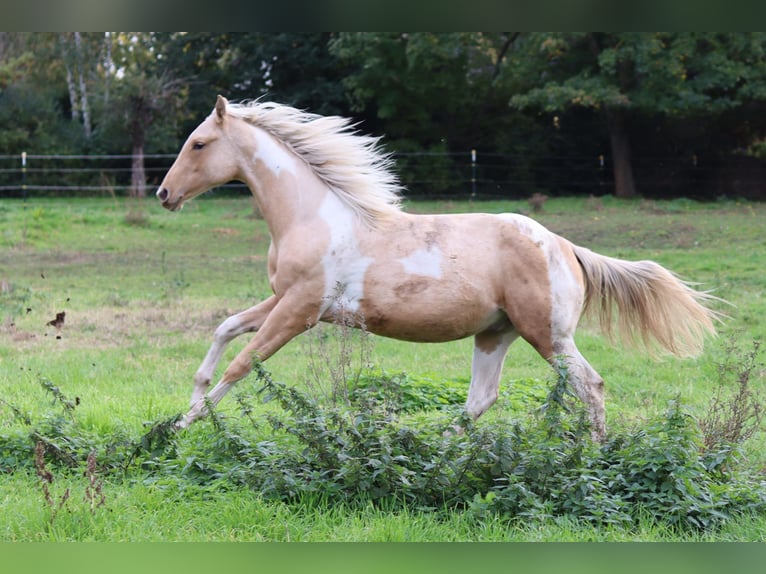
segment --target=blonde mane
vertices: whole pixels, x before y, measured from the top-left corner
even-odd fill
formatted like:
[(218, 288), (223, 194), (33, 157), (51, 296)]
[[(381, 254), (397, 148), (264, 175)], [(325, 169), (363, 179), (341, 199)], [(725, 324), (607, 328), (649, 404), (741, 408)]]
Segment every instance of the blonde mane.
[(379, 147), (380, 138), (359, 134), (349, 119), (337, 116), (323, 116), (306, 112), (289, 106), (271, 102), (252, 101), (245, 103), (227, 105), (227, 114), (240, 118), (260, 127), (277, 138), (307, 163), (321, 180), (368, 225), (374, 226), (376, 222), (400, 211), (400, 193), (402, 189), (392, 169), (394, 160)]

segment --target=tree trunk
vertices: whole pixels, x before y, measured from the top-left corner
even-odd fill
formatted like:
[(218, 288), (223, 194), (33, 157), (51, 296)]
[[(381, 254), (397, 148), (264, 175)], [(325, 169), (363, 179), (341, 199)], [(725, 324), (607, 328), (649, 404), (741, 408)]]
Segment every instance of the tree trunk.
[(140, 94), (130, 98), (130, 116), (129, 129), (131, 134), (132, 142), (131, 188), (130, 193), (132, 197), (146, 197), (146, 177), (144, 165), (144, 154), (147, 132), (153, 115), (149, 100), (144, 95)]
[(611, 108), (606, 110), (606, 115), (611, 144), (615, 189), (615, 196), (621, 198), (633, 198), (637, 195), (633, 176), (630, 141), (626, 124), (626, 114), (624, 110)]
[(92, 134), (91, 120), (90, 115), (90, 110), (88, 101), (87, 88), (85, 80), (83, 59), (82, 54), (82, 40), (79, 32), (74, 32), (77, 66), (78, 66), (81, 107), (83, 118), (83, 126), (86, 139), (90, 139)]
[(104, 91), (103, 95), (104, 107), (108, 108), (110, 100), (110, 80), (112, 76), (111, 70), (114, 64), (112, 57), (112, 38), (110, 32), (105, 32), (103, 41), (104, 43), (104, 48), (105, 52), (103, 65), (106, 71), (104, 74)]
[(71, 114), (72, 120), (79, 122), (80, 118), (79, 105), (77, 90), (69, 62), (67, 41), (64, 34), (60, 34), (59, 39), (62, 50), (62, 60), (64, 64), (66, 72), (66, 78), (70, 102)]
[(146, 180), (144, 164), (144, 139), (143, 134), (134, 134), (133, 140), (131, 174), (131, 184), (130, 195), (133, 197), (146, 197)]

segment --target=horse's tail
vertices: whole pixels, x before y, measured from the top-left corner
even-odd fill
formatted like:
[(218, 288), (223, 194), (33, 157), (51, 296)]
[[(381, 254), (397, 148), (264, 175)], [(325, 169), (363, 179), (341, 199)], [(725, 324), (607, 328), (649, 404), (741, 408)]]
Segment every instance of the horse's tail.
[(665, 268), (652, 261), (627, 261), (600, 255), (582, 247), (571, 245), (584, 273), (586, 286), (584, 312), (591, 311), (596, 315), (605, 334), (612, 336), (615, 320), (620, 335), (627, 342), (633, 344), (640, 342), (651, 352), (655, 352), (657, 347), (676, 356), (687, 357), (696, 356), (701, 353), (705, 337), (709, 335), (715, 335), (715, 322), (721, 320), (722, 314), (709, 308), (710, 303), (723, 301), (707, 292), (696, 291)]

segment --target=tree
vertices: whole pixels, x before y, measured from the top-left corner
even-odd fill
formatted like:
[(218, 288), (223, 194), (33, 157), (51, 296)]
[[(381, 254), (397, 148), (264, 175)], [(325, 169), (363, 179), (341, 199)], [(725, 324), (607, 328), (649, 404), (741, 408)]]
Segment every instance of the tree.
[(136, 197), (146, 197), (146, 177), (144, 165), (144, 157), (149, 129), (154, 121), (178, 106), (179, 81), (162, 75), (158, 76), (149, 76), (142, 73), (131, 78), (130, 82), (125, 84), (118, 97), (124, 104), (126, 123), (131, 142), (131, 152), (132, 158), (130, 195)]
[[(386, 134), (385, 144), (400, 154), (398, 161), (404, 182), (410, 185), (426, 179), (429, 192), (454, 191), (457, 182), (466, 180), (458, 172), (459, 164), (467, 164), (470, 150), (476, 148), (481, 153), (511, 152), (522, 141), (530, 148), (536, 147), (540, 140), (531, 134), (535, 129), (518, 113), (509, 110), (507, 103), (511, 95), (506, 86), (496, 82), (504, 55), (516, 37), (513, 33), (340, 33), (330, 41), (330, 52), (350, 68), (344, 81), (353, 112), (365, 121), (367, 131)], [(412, 157), (401, 153), (434, 152), (431, 156)], [(445, 152), (463, 152), (464, 158), (447, 156)], [(517, 169), (519, 165), (508, 165), (501, 169)]]
[(439, 143), (465, 110), (464, 105), (469, 98), (468, 85), (470, 51), (473, 35), (469, 33), (341, 33), (329, 43), (331, 52), (352, 68), (344, 81), (353, 111), (363, 114), (372, 123), (384, 124), (391, 138), (416, 140), (426, 147)]
[(61, 33), (59, 37), (61, 46), (62, 58), (66, 71), (66, 78), (73, 120), (83, 123), (84, 134), (87, 140), (92, 136), (92, 123), (88, 84), (86, 80), (87, 72), (85, 62), (90, 59), (84, 53), (82, 34), (78, 32)]
[(347, 71), (329, 51), (328, 42), (334, 35), (330, 33), (207, 33), (158, 33), (156, 37), (163, 66), (179, 77), (195, 78), (189, 84), (189, 108), (196, 111), (190, 122), (198, 119), (200, 111), (212, 109), (216, 94), (221, 94), (232, 100), (269, 99), (325, 115), (346, 115), (349, 109), (342, 80)]
[(123, 129), (129, 138), (132, 158), (130, 196), (144, 197), (146, 193), (146, 177), (144, 163), (145, 152), (150, 132), (159, 133), (164, 130), (171, 131), (175, 137), (175, 124), (186, 98), (185, 81), (166, 71), (156, 58), (157, 48), (153, 34), (114, 34), (115, 44), (112, 54), (115, 68), (112, 72), (109, 91), (110, 107), (123, 112), (113, 116)]
[(233, 74), (230, 84), (231, 95), (235, 98), (251, 98), (262, 97), (325, 115), (347, 115), (349, 108), (343, 83), (348, 70), (329, 49), (329, 44), (335, 35), (331, 33), (251, 33), (242, 35), (232, 35), (232, 56), (230, 69)]
[(65, 123), (58, 110), (56, 82), (55, 64), (39, 57), (45, 42), (52, 39), (54, 35), (40, 35), (28, 33), (2, 32), (0, 36), (0, 153), (15, 154), (25, 151), (40, 153), (67, 150), (70, 144)]
[(636, 195), (631, 158), (631, 122), (659, 115), (685, 117), (703, 113), (713, 115), (742, 106), (747, 101), (766, 99), (766, 68), (764, 62), (766, 35), (759, 33), (537, 33), (524, 35), (511, 52), (504, 68), (504, 79), (516, 93), (510, 100), (511, 106), (520, 109), (533, 108), (562, 113), (577, 107), (592, 109), (600, 114), (608, 126), (614, 170), (615, 194), (620, 197), (632, 197)]

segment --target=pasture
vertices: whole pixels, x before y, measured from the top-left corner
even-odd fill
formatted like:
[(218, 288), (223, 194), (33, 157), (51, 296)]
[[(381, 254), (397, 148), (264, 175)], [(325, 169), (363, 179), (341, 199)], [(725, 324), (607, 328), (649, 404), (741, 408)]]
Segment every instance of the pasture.
[[(341, 379), (361, 372), (386, 375), (387, 384), (408, 383), (422, 409), (386, 415), (386, 420), (410, 432), (413, 453), (396, 452), (382, 467), (405, 467), (402, 457), (423, 453), (460, 412), (452, 400), (468, 382), (472, 342), (413, 344), (325, 328), (299, 336), (266, 363), (264, 376), (249, 375), (218, 407), (215, 415), (172, 437), (165, 430), (168, 422), (187, 408), (194, 374), (220, 321), (270, 294), (265, 270), (269, 233), (248, 199), (211, 197), (194, 200), (180, 213), (168, 213), (152, 200), (126, 202), (115, 198), (1, 200), (0, 214), (0, 539), (8, 541), (243, 540), (359, 541), (664, 540), (766, 540), (766, 434), (761, 426), (731, 460), (748, 479), (736, 488), (750, 503), (718, 523), (691, 527), (653, 520), (647, 512), (632, 522), (597, 520), (599, 502), (583, 497), (583, 505), (593, 504), (586, 521), (556, 511), (543, 499), (539, 511), (515, 517), (485, 492), (451, 504), (449, 492), (441, 505), (414, 494), (418, 477), (410, 474), (388, 497), (348, 477), (342, 489), (271, 483), (270, 491), (252, 477), (298, 476), (318, 486), (325, 477), (289, 473), (300, 452), (297, 422), (316, 432), (326, 411), (301, 407), (281, 384), (332, 404)], [(606, 381), (607, 434), (632, 437), (662, 426), (677, 402), (680, 433), (697, 445), (699, 421), (709, 418), (710, 404), (720, 388), (733, 394), (744, 377), (756, 400), (763, 395), (765, 374), (756, 344), (766, 336), (766, 205), (726, 200), (702, 205), (688, 200), (622, 202), (609, 197), (598, 199), (550, 199), (535, 218), (556, 233), (600, 253), (627, 259), (652, 259), (734, 304), (718, 309), (730, 315), (698, 360), (653, 359), (638, 351), (612, 346), (585, 323), (577, 333), (578, 346)], [(501, 442), (501, 432), (532, 428), (555, 383), (548, 365), (522, 340), (512, 346), (502, 375), (500, 401), (461, 438), (443, 438), (447, 449)], [(415, 212), (527, 212), (526, 201), (409, 203), (405, 209)], [(223, 364), (249, 339), (245, 334), (228, 348)], [(570, 432), (577, 435), (575, 415), (563, 414)], [(34, 447), (41, 442), (47, 449), (36, 461)], [(460, 487), (479, 483), (473, 473)], [(358, 435), (372, 442), (375, 429)], [(56, 314), (66, 312), (62, 326), (55, 323)], [(584, 458), (599, 451), (590, 444)], [(694, 490), (693, 480), (681, 487)]]

